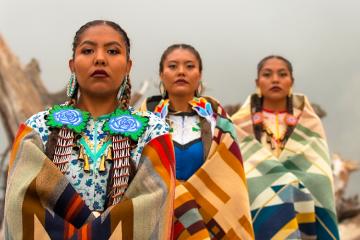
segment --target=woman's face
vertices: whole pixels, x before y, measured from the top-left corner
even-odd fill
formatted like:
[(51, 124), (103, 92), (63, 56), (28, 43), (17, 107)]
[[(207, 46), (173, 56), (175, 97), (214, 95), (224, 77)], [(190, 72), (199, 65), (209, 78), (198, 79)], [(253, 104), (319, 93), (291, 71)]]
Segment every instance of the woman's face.
[(115, 30), (111, 27), (106, 25), (97, 25), (89, 28), (82, 33), (79, 39), (75, 52), (74, 58), (69, 61), (70, 70), (75, 73), (82, 94), (86, 94), (90, 96), (102, 97), (107, 96), (116, 96), (119, 88), (123, 80), (129, 73), (132, 63), (127, 57), (126, 45), (122, 36)]
[(290, 72), (285, 62), (276, 58), (272, 58), (267, 60), (261, 69), (259, 73), (258, 79), (256, 81), (257, 86), (260, 88), (262, 96), (268, 101), (283, 101), (288, 95), (291, 88), (293, 84), (293, 80)]
[(169, 53), (165, 59), (163, 63), (163, 70), (160, 74), (160, 77), (169, 96), (176, 96), (192, 98), (194, 97), (195, 93), (199, 86), (201, 78), (201, 73), (199, 67), (199, 62), (196, 57), (191, 51), (184, 49), (178, 48)]

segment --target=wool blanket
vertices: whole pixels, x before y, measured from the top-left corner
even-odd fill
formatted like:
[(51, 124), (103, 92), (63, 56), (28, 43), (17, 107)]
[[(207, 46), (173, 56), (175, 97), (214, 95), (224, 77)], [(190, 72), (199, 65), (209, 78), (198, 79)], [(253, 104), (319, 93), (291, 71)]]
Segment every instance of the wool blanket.
[(5, 204), (5, 239), (124, 239), (170, 239), (172, 234), (173, 202), (175, 184), (173, 147), (169, 133), (150, 140), (144, 148), (137, 172), (127, 189), (123, 198), (119, 203), (108, 208), (98, 216), (91, 212), (82, 199), (65, 177), (43, 152), (41, 140), (36, 132), (26, 125), (22, 125), (19, 130), (11, 154)]
[(293, 95), (293, 106), (302, 111), (295, 128), (285, 145), (279, 157), (275, 157), (272, 153), (255, 138), (253, 128), (250, 106), (250, 97), (238, 112), (231, 117), (236, 126), (243, 157), (250, 198), (252, 219), (256, 239), (339, 239), (334, 200), (333, 180), (328, 147), (321, 121), (312, 108), (306, 97), (301, 95)]

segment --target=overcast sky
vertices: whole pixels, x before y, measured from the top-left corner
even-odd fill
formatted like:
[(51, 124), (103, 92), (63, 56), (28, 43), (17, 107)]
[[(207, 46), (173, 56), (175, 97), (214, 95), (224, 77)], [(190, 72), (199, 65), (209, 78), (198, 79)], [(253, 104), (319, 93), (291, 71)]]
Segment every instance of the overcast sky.
[[(0, 33), (24, 65), (33, 57), (39, 60), (42, 72), (42, 78), (50, 91), (57, 91), (64, 87), (70, 75), (67, 62), (71, 55), (71, 46), (74, 33), (85, 22), (96, 19), (106, 19), (116, 21), (128, 32), (132, 45), (131, 54), (133, 61), (131, 77), (134, 88), (138, 88), (143, 80), (151, 80), (151, 84), (149, 94), (157, 93), (159, 59), (164, 49), (170, 44), (182, 42), (194, 45), (199, 51), (203, 59), (204, 65), (203, 79), (207, 88), (206, 94), (213, 96), (225, 104), (241, 102), (255, 89), (254, 80), (256, 76), (256, 65), (260, 59), (269, 54), (281, 54), (293, 62), (295, 79), (295, 92), (303, 92), (314, 102), (319, 103), (329, 114), (324, 120), (331, 152), (338, 152), (348, 159), (360, 160), (360, 108), (359, 104), (360, 76), (360, 1), (356, 0), (345, 1), (325, 0), (235, 0), (231, 1), (189, 0), (174, 1), (170, 0), (132, 0), (124, 1), (118, 0), (108, 1), (78, 0), (74, 1), (34, 0), (30, 1), (10, 0), (0, 0)], [(352, 184), (351, 192), (360, 192), (359, 188)], [(4, 130), (0, 126), (0, 137), (4, 135)], [(0, 144), (0, 151), (6, 144)], [(360, 173), (355, 176), (360, 181)]]

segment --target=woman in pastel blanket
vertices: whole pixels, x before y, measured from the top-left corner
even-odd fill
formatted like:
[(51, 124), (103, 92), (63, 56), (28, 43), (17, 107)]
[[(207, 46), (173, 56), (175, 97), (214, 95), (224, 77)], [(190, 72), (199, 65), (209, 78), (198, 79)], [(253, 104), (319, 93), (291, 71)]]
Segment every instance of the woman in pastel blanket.
[(288, 60), (280, 56), (267, 56), (258, 65), (258, 76), (256, 80), (257, 93), (250, 96), (240, 110), (231, 117), (236, 126), (240, 144), (242, 150), (249, 192), (254, 230), (256, 239), (339, 239), (334, 200), (332, 171), (328, 148), (323, 127), (319, 118), (316, 114), (305, 96), (298, 94), (292, 94), (292, 87), (294, 82), (292, 65)]

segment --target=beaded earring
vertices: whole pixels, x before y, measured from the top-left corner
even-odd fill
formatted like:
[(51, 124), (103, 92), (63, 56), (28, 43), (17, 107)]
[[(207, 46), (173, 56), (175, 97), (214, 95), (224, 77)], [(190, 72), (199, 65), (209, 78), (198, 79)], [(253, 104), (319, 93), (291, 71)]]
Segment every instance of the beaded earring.
[(288, 97), (292, 97), (291, 96), (293, 93), (293, 89), (292, 86), (289, 90)]
[(200, 80), (198, 88), (195, 92), (195, 96), (198, 97), (200, 97), (202, 95), (204, 87), (203, 86), (203, 82), (201, 81)]
[(121, 100), (124, 92), (126, 87), (127, 87), (127, 81), (129, 80), (129, 76), (127, 75), (123, 80), (123, 81), (120, 87), (117, 95), (117, 98), (120, 102)]
[(262, 96), (261, 90), (257, 85), (256, 89), (256, 93), (259, 98), (263, 97)]
[(159, 86), (160, 95), (161, 95), (163, 99), (165, 99), (167, 94), (167, 92), (164, 85), (162, 81), (160, 81)]
[(77, 81), (75, 73), (71, 73), (71, 75), (69, 81), (67, 85), (67, 95), (69, 98), (73, 98), (76, 91), (77, 86), (77, 84), (78, 86)]

